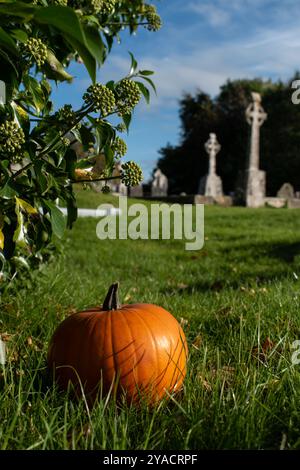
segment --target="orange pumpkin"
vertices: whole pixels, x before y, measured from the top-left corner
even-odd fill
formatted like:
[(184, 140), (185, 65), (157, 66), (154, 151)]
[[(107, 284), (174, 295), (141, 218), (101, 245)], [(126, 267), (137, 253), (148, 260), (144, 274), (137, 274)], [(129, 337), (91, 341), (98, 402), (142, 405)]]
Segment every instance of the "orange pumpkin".
[(96, 397), (101, 383), (102, 393), (106, 394), (111, 389), (119, 396), (124, 392), (128, 402), (137, 402), (141, 397), (149, 403), (155, 403), (170, 393), (178, 391), (181, 387), (186, 373), (187, 351), (187, 343), (181, 327), (177, 321), (169, 312), (158, 306), (150, 304), (133, 304), (120, 306), (118, 300), (118, 282), (110, 287), (102, 308), (98, 307), (73, 314), (64, 320), (57, 328), (51, 340), (48, 353), (48, 366), (55, 371), (55, 377), (58, 383), (63, 389), (67, 388), (70, 381), (78, 392), (82, 386), (87, 396), (93, 401)]

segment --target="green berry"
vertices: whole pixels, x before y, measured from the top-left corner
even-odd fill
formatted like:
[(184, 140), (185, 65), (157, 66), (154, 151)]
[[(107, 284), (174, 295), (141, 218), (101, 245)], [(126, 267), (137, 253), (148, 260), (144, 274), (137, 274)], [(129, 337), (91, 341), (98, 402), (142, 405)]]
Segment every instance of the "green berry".
[(121, 123), (116, 126), (116, 130), (121, 133), (126, 131), (126, 127), (124, 123)]
[(56, 119), (61, 123), (62, 123), (63, 127), (68, 129), (74, 126), (75, 123), (77, 118), (76, 114), (73, 110), (71, 105), (65, 105), (57, 111), (55, 115)]
[(114, 141), (111, 147), (114, 153), (115, 158), (119, 159), (120, 158), (124, 156), (127, 152), (127, 146), (123, 139), (117, 136)]
[(118, 85), (116, 86), (115, 90), (117, 106), (120, 115), (122, 116), (130, 113), (137, 104), (139, 103), (141, 95), (140, 90), (136, 82), (127, 79), (123, 79), (125, 80), (120, 81)]
[(22, 152), (22, 148), (25, 142), (25, 136), (23, 131), (16, 122), (12, 121), (6, 121), (5, 123), (0, 125), (0, 158), (9, 158), (12, 163), (19, 163), (23, 157)]
[(23, 44), (22, 44), (21, 48), (25, 57), (29, 58), (30, 64), (36, 63), (39, 67), (43, 65), (46, 62), (47, 58), (47, 48), (40, 38), (30, 38)]
[(141, 169), (139, 165), (132, 161), (130, 161), (123, 164), (120, 177), (121, 177), (121, 181), (127, 186), (136, 186), (136, 185), (140, 184), (143, 179), (143, 174)]
[(83, 96), (84, 101), (89, 105), (91, 105), (93, 111), (100, 111), (103, 117), (112, 112), (115, 107), (115, 98), (113, 92), (109, 88), (104, 85), (99, 84), (95, 84), (90, 86), (87, 91)]
[(107, 194), (110, 193), (111, 190), (109, 186), (108, 185), (104, 185), (101, 190), (103, 194)]
[(156, 7), (153, 5), (145, 5), (145, 13), (144, 13), (148, 24), (147, 24), (146, 28), (150, 31), (157, 31), (161, 28), (162, 24), (161, 18), (160, 17), (157, 13)]

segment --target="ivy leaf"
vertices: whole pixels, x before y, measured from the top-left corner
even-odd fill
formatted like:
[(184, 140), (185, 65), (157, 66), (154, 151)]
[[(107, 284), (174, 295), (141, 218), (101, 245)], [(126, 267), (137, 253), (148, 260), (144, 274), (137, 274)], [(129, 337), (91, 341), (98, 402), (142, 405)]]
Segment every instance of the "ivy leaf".
[(15, 211), (15, 212), (17, 216), (17, 226), (13, 236), (13, 242), (22, 247), (26, 247), (26, 232), (27, 234), (26, 228), (24, 222), (24, 217), (21, 211), (20, 205), (19, 205), (17, 201), (16, 200)]
[(132, 115), (131, 113), (129, 114), (123, 115), (122, 118), (124, 123), (126, 127), (127, 132), (129, 131), (129, 127), (132, 119)]
[(17, 197), (16, 198), (16, 202), (22, 210), (29, 214), (37, 214), (37, 209), (32, 206), (27, 202), (24, 200)]
[(48, 78), (60, 81), (66, 81), (71, 82), (73, 78), (65, 69), (63, 66), (56, 57), (52, 51), (48, 50), (47, 53), (47, 57), (46, 61), (43, 65), (42, 67), (42, 71), (46, 73), (47, 78)]
[(9, 34), (6, 33), (2, 27), (0, 27), (0, 44), (1, 46), (12, 54), (16, 56), (18, 56), (19, 55), (18, 50), (15, 44), (15, 43)]
[(63, 235), (66, 227), (66, 220), (64, 215), (60, 210), (54, 203), (49, 201), (43, 200), (45, 206), (49, 209), (50, 213), (50, 219), (53, 232), (58, 238), (62, 238)]
[(93, 82), (96, 80), (96, 61), (94, 56), (95, 50), (95, 44), (93, 40), (91, 43), (91, 37), (88, 41), (77, 15), (73, 9), (65, 6), (49, 6), (44, 8), (40, 8), (35, 14), (34, 18), (40, 23), (50, 25), (59, 30), (63, 36), (80, 55), (88, 71)]
[(129, 54), (131, 58), (131, 66), (129, 74), (130, 75), (134, 74), (138, 66), (138, 64), (134, 56), (130, 51)]
[(100, 34), (97, 27), (84, 27), (84, 32), (87, 44), (90, 51), (93, 55), (99, 65), (100, 65), (104, 62), (105, 54), (105, 48)]
[(156, 87), (151, 79), (145, 76), (141, 77), (141, 78), (149, 83), (153, 90), (154, 90), (155, 94), (157, 94), (157, 92)]
[(154, 73), (153, 71), (147, 70), (143, 70), (138, 72), (140, 76), (141, 75), (146, 76), (153, 75)]
[(4, 199), (13, 199), (17, 194), (16, 190), (11, 186), (9, 182), (7, 182), (2, 188), (0, 191), (0, 197), (2, 197)]
[(6, 14), (4, 15), (14, 16), (22, 18), (27, 21), (28, 21), (33, 18), (35, 12), (37, 8), (36, 6), (30, 5), (22, 2), (18, 2), (12, 1), (14, 2), (4, 2), (6, 3), (1, 2), (0, 5), (0, 14)]
[(149, 88), (146, 88), (144, 84), (140, 82), (135, 82), (138, 86), (145, 99), (148, 105), (150, 102), (150, 93), (148, 89)]

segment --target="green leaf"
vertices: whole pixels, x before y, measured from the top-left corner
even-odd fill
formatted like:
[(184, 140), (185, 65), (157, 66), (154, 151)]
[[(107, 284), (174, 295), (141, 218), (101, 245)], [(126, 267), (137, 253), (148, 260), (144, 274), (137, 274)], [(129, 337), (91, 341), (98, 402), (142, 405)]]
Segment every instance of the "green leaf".
[(42, 67), (43, 72), (45, 72), (48, 78), (60, 81), (67, 81), (71, 82), (73, 78), (65, 69), (63, 66), (56, 57), (52, 51), (48, 50), (47, 53), (47, 57), (46, 61)]
[(134, 73), (136, 70), (138, 66), (138, 64), (135, 58), (134, 57), (134, 56), (130, 51), (129, 54), (131, 58), (131, 66), (129, 74), (130, 75), (134, 74)]
[(140, 76), (141, 75), (146, 76), (153, 75), (154, 73), (153, 71), (147, 70), (143, 70), (138, 72)]
[(20, 209), (21, 209), (16, 199), (15, 212), (17, 216), (17, 226), (13, 236), (13, 242), (23, 247), (25, 247), (27, 243), (26, 240), (26, 228), (24, 222), (24, 217)]
[(17, 197), (16, 198), (16, 202), (22, 210), (29, 214), (35, 214), (37, 213), (37, 209), (32, 206), (26, 201)]
[(11, 186), (9, 180), (2, 188), (0, 191), (0, 197), (2, 197), (4, 199), (13, 199), (17, 194), (16, 190)]
[(88, 71), (93, 82), (96, 80), (96, 61), (94, 56), (95, 50), (95, 43), (89, 42), (85, 36), (83, 29), (77, 15), (73, 9), (65, 6), (49, 6), (38, 10), (35, 15), (35, 20), (43, 24), (51, 25), (60, 31), (63, 36), (80, 55)]
[(23, 81), (25, 88), (27, 89), (31, 96), (34, 106), (36, 109), (38, 113), (44, 108), (45, 103), (45, 99), (44, 94), (41, 88), (39, 83), (35, 78), (28, 75), (25, 75)]
[(66, 219), (64, 215), (60, 210), (54, 203), (49, 201), (43, 200), (43, 201), (46, 206), (50, 211), (50, 219), (53, 232), (58, 238), (62, 238), (63, 235), (66, 227)]
[(99, 66), (103, 63), (105, 55), (105, 48), (100, 34), (97, 28), (93, 27), (87, 27), (87, 25), (84, 29), (84, 32), (87, 44), (90, 51), (93, 55)]
[(147, 77), (144, 76), (140, 78), (142, 78), (149, 83), (153, 90), (154, 90), (155, 94), (157, 94), (156, 86), (154, 84), (152, 80)]
[(130, 113), (131, 114), (123, 115), (122, 118), (124, 123), (126, 127), (127, 132), (129, 131), (129, 127), (132, 119), (132, 114)]
[(78, 53), (83, 61), (93, 83), (97, 82), (96, 81), (96, 68), (97, 64), (95, 59), (86, 46), (72, 37), (66, 35), (65, 37), (66, 39), (70, 44)]
[(144, 84), (140, 82), (135, 82), (138, 86), (146, 101), (148, 105), (150, 101), (150, 93), (148, 89), (149, 88), (146, 88)]
[(24, 43), (28, 40), (28, 35), (24, 30), (18, 29), (16, 29), (11, 31), (11, 35), (16, 39)]
[(38, 7), (21, 2), (15, 2), (7, 3), (9, 2), (2, 3), (1, 1), (0, 6), (0, 14), (8, 15), (17, 17), (21, 17), (27, 21), (33, 18), (34, 14)]
[(0, 29), (0, 44), (3, 48), (7, 50), (12, 54), (16, 56), (18, 56), (19, 55), (18, 50), (13, 40), (10, 35), (5, 32), (1, 26)]
[(106, 145), (104, 149), (105, 158), (106, 164), (108, 167), (112, 167), (114, 162), (114, 153), (110, 146), (111, 145)]

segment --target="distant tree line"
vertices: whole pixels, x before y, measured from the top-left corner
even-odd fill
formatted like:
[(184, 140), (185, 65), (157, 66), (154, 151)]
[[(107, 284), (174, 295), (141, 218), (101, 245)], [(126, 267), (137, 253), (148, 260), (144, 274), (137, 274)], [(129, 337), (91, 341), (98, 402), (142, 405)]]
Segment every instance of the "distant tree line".
[(261, 129), (261, 152), (260, 167), (267, 172), (267, 195), (274, 196), (283, 183), (290, 182), (296, 190), (300, 190), (300, 105), (293, 104), (291, 98), (293, 91), (291, 85), (294, 80), (299, 79), (300, 74), (296, 73), (292, 79), (285, 83), (281, 81), (275, 82), (259, 79), (229, 80), (221, 87), (219, 95), (213, 99), (207, 94), (199, 90), (195, 95), (185, 94), (180, 102), (181, 140), (177, 147), (170, 144), (159, 150), (160, 156), (157, 165), (169, 179), (169, 192), (193, 194), (198, 191), (200, 177), (207, 173), (208, 165), (208, 157), (203, 146), (209, 137), (209, 132), (215, 132), (222, 147), (217, 159), (217, 172), (222, 178), (225, 193), (235, 192), (240, 185), (246, 168), (248, 160), (250, 137), (250, 127), (245, 120), (245, 111), (247, 106), (251, 101), (251, 92), (255, 91), (261, 93), (263, 106), (269, 117)]

